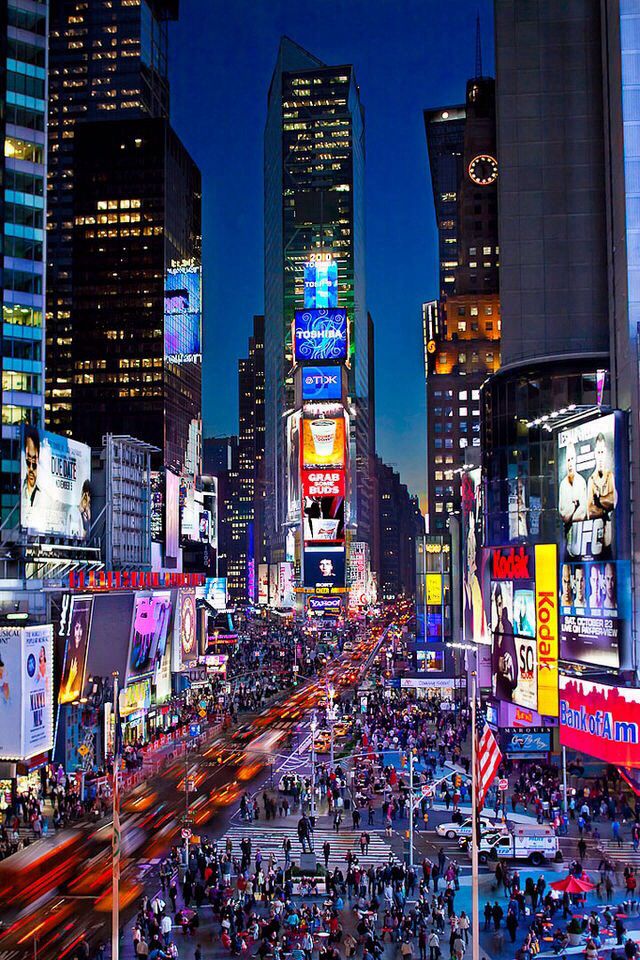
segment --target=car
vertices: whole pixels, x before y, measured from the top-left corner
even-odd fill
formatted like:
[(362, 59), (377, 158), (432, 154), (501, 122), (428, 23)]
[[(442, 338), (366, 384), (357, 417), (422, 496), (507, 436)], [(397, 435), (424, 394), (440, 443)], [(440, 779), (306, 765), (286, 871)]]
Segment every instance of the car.
[[(472, 819), (468, 817), (460, 823), (451, 822), (447, 822), (440, 824), (436, 827), (436, 833), (440, 836), (449, 839), (456, 839), (460, 837), (467, 837), (471, 836), (472, 830)], [(497, 829), (494, 821), (486, 817), (479, 817), (481, 832)]]

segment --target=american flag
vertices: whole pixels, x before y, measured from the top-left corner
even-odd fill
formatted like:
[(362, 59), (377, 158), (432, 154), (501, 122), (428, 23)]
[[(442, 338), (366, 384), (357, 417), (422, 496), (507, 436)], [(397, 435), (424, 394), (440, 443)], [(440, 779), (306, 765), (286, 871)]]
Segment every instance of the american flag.
[(113, 811), (112, 854), (113, 866), (112, 871), (114, 880), (119, 880), (120, 876), (121, 846), (120, 803), (120, 782), (119, 769), (122, 753), (122, 730), (118, 697), (115, 704), (114, 725), (113, 785), (112, 791)]
[(503, 756), (493, 733), (482, 717), (478, 723), (478, 729), (475, 733), (477, 739), (476, 752), (476, 800), (478, 812), (482, 810), (487, 793), (497, 773)]

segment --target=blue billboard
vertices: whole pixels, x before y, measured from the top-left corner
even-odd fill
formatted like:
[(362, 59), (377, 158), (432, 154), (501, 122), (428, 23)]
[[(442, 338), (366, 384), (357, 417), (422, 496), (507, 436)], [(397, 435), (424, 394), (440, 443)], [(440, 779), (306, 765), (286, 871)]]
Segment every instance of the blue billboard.
[(202, 324), (201, 266), (188, 262), (168, 269), (165, 280), (164, 337), (164, 350), (166, 362), (174, 364), (200, 363), (202, 358), (201, 328)]
[(295, 311), (294, 336), (295, 361), (313, 362), (331, 360), (339, 361), (347, 359), (347, 317), (345, 309), (307, 309)]
[(551, 730), (538, 728), (534, 729), (505, 728), (501, 731), (504, 752), (509, 756), (528, 754), (541, 754), (551, 752)]
[(334, 400), (340, 400), (342, 396), (341, 371), (337, 366), (310, 366), (302, 368), (302, 399), (311, 401)]
[(329, 255), (320, 255), (304, 265), (304, 308), (334, 308), (338, 306), (338, 265)]

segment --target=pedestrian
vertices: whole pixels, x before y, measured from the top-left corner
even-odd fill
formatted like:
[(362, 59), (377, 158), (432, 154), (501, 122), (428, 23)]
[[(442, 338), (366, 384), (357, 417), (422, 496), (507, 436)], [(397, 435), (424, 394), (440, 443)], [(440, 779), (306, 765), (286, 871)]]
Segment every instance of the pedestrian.
[(328, 869), (330, 856), (330, 852), (331, 848), (328, 840), (325, 840), (323, 847), (323, 854), (325, 866), (325, 869), (329, 870)]
[(440, 950), (440, 940), (436, 931), (434, 929), (429, 936), (428, 942), (429, 948), (429, 960), (439, 960), (441, 951)]

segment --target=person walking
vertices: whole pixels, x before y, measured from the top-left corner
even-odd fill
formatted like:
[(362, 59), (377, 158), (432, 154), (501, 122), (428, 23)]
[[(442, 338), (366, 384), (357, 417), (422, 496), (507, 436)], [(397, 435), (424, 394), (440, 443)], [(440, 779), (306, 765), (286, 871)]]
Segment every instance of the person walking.
[(428, 942), (429, 948), (429, 960), (439, 960), (440, 954), (440, 940), (438, 934), (435, 929), (434, 929), (429, 936)]
[(325, 840), (323, 847), (323, 856), (325, 865), (325, 869), (328, 870), (330, 855), (331, 846), (329, 841)]

